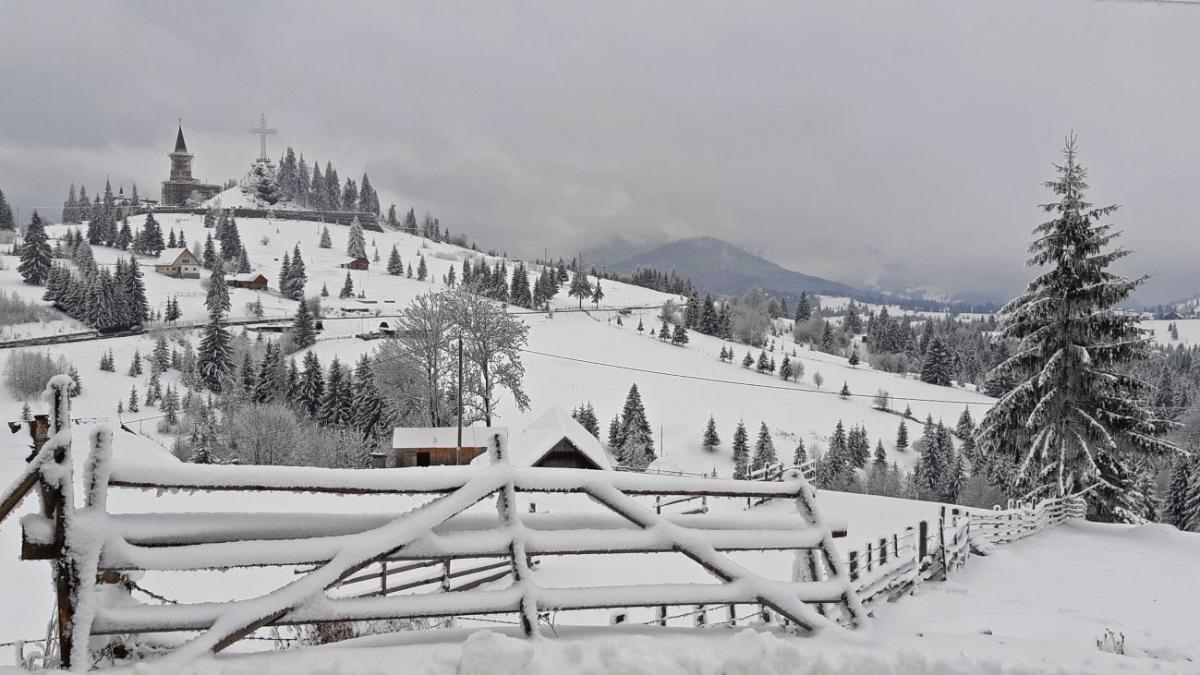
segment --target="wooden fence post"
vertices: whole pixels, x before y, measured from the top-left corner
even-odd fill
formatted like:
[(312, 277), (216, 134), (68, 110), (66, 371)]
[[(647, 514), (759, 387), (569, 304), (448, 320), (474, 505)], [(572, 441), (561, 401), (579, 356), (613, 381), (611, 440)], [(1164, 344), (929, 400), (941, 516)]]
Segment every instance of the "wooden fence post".
[(697, 605), (696, 608), (697, 612), (695, 616), (694, 623), (695, 627), (703, 627), (707, 625), (707, 618), (705, 605)]
[(736, 627), (737, 621), (736, 605), (732, 603), (728, 605), (728, 609), (729, 623), (730, 627)]
[(866, 568), (868, 573), (872, 572), (874, 562), (873, 557), (873, 545), (869, 541), (866, 545)]
[(887, 565), (888, 560), (887, 541), (887, 537), (880, 538), (879, 549), (880, 566)]
[(848, 558), (848, 573), (851, 581), (857, 581), (859, 576), (858, 568), (859, 564), (859, 555), (857, 551), (850, 551)]
[(940, 509), (939, 516), (939, 520), (938, 543), (940, 548), (942, 563), (942, 577), (944, 581), (949, 575), (948, 563), (948, 551), (946, 541), (946, 513), (947, 509), (944, 504)]
[(667, 616), (668, 618), (667, 606), (663, 605), (659, 605), (657, 609), (658, 620), (658, 624), (663, 627), (667, 626)]
[(927, 547), (928, 529), (928, 522), (924, 520), (919, 522), (917, 547), (918, 557), (918, 565), (922, 565), (928, 553)]
[(381, 571), (380, 578), (381, 582), (380, 593), (381, 596), (386, 596), (387, 588), (388, 564), (386, 560), (381, 560)]

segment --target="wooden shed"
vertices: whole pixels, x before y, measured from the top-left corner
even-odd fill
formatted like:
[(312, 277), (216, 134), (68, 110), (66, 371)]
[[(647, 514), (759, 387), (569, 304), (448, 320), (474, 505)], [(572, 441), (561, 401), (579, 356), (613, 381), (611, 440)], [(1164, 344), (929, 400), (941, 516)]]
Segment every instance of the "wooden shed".
[(266, 277), (259, 273), (241, 273), (228, 278), (227, 283), (231, 287), (255, 290), (266, 290), (268, 282)]
[(415, 467), (468, 464), (479, 455), (486, 453), (489, 440), (498, 433), (507, 438), (507, 429), (503, 427), (467, 427), (463, 429), (463, 447), (459, 453), (457, 441), (457, 427), (422, 427), (406, 428), (394, 428), (391, 461), (386, 465), (396, 467)]
[(369, 267), (369, 260), (364, 257), (349, 258), (346, 262), (339, 265), (340, 268), (356, 270), (367, 270)]

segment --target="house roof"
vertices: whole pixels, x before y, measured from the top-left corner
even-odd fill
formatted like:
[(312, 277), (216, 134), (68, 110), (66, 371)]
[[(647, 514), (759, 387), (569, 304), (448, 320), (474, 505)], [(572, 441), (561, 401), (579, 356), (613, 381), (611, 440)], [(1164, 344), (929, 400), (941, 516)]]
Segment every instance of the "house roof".
[(162, 251), (159, 256), (159, 261), (157, 264), (161, 265), (166, 264), (168, 265), (177, 262), (180, 256), (185, 252), (186, 252), (194, 258), (195, 257), (188, 248), (169, 248)]
[(233, 281), (252, 282), (262, 278), (265, 282), (266, 277), (260, 273), (252, 273), (240, 273), (232, 276)]
[[(457, 448), (457, 427), (402, 427), (393, 429), (392, 449), (439, 448)], [(486, 447), (492, 435), (498, 433), (507, 438), (507, 427), (463, 427), (463, 447)]]
[[(514, 440), (508, 444), (510, 462), (516, 466), (535, 466), (564, 439), (580, 453), (602, 470), (612, 470), (612, 463), (600, 442), (572, 417), (560, 408), (556, 406), (548, 409), (537, 418)], [(486, 462), (477, 457), (475, 462)]]

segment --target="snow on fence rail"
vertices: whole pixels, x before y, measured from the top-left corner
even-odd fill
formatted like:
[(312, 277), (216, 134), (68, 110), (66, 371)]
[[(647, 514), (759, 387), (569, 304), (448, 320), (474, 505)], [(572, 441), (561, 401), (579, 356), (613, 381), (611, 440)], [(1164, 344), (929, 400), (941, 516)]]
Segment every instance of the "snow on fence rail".
[[(0, 494), (0, 522), (36, 487), (42, 498), (42, 511), (23, 517), (22, 558), (53, 561), (60, 666), (87, 668), (92, 636), (192, 630), (199, 633), (160, 660), (163, 667), (222, 650), (265, 626), (385, 619), (515, 614), (525, 635), (534, 635), (542, 611), (654, 606), (663, 616), (667, 606), (760, 604), (803, 632), (840, 624), (859, 625), (865, 615), (844, 566), (833, 549), (834, 532), (816, 508), (815, 493), (800, 471), (788, 471), (771, 483), (552, 468), (518, 468), (510, 464), (502, 436), (492, 437), (489, 465), (414, 469), (348, 470), (271, 466), (142, 465), (113, 460), (111, 431), (97, 428), (82, 475), (86, 503), (75, 506), (67, 376), (57, 376), (48, 384), (53, 435), (36, 453), (15, 485)], [(192, 492), (277, 491), (353, 495), (406, 494), (439, 495), (417, 507), (399, 514), (193, 513), (107, 513), (107, 494), (113, 488)], [(585, 577), (577, 587), (541, 587), (530, 576), (531, 556), (679, 552), (698, 563), (720, 583), (593, 586)], [(244, 601), (140, 605), (129, 596), (123, 573), (133, 570), (197, 570), (300, 565), (311, 567), (285, 586)], [(512, 585), (498, 590), (467, 589), (444, 593), (390, 595), (386, 585), (378, 592), (355, 597), (329, 597), (329, 588), (360, 578), (373, 563), (488, 558), (502, 558)], [(658, 514), (635, 496), (678, 497), (788, 498), (796, 502), (795, 516)], [(608, 509), (604, 514), (520, 514), (515, 496), (528, 492), (579, 493)], [(742, 550), (793, 550), (790, 582), (764, 579), (722, 554)], [(466, 510), (494, 496), (496, 515)]]

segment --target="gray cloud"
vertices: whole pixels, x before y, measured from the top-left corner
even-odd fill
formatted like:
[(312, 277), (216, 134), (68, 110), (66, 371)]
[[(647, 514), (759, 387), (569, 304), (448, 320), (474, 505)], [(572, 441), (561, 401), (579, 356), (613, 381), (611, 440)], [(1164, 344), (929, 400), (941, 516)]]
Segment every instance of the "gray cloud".
[(679, 3), (426, 3), (401, 8), (389, 3), (7, 3), (0, 28), (0, 187), (18, 205), (59, 204), (70, 180), (100, 188), (106, 175), (152, 194), (165, 171), (176, 116), (183, 115), (198, 175), (213, 182), (240, 175), (255, 154), (255, 140), (245, 133), (262, 111), (281, 132), (273, 151), (290, 144), (312, 159), (333, 160), (343, 177), (367, 169), (384, 199), (436, 213), (450, 228), (514, 253), (571, 252), (619, 235), (652, 241), (699, 234), (719, 236), (799, 270), (856, 283), (879, 281), (1008, 295), (1025, 281), (1024, 252), (1062, 138), (1071, 128), (1079, 133), (1097, 201), (1123, 204), (1115, 220), (1136, 252), (1124, 270), (1155, 275), (1140, 298), (1151, 303), (1200, 292), (1190, 267), (1200, 240), (1200, 141), (1194, 122), (1199, 105), (1200, 7), (1080, 0), (916, 1), (738, 4)]

